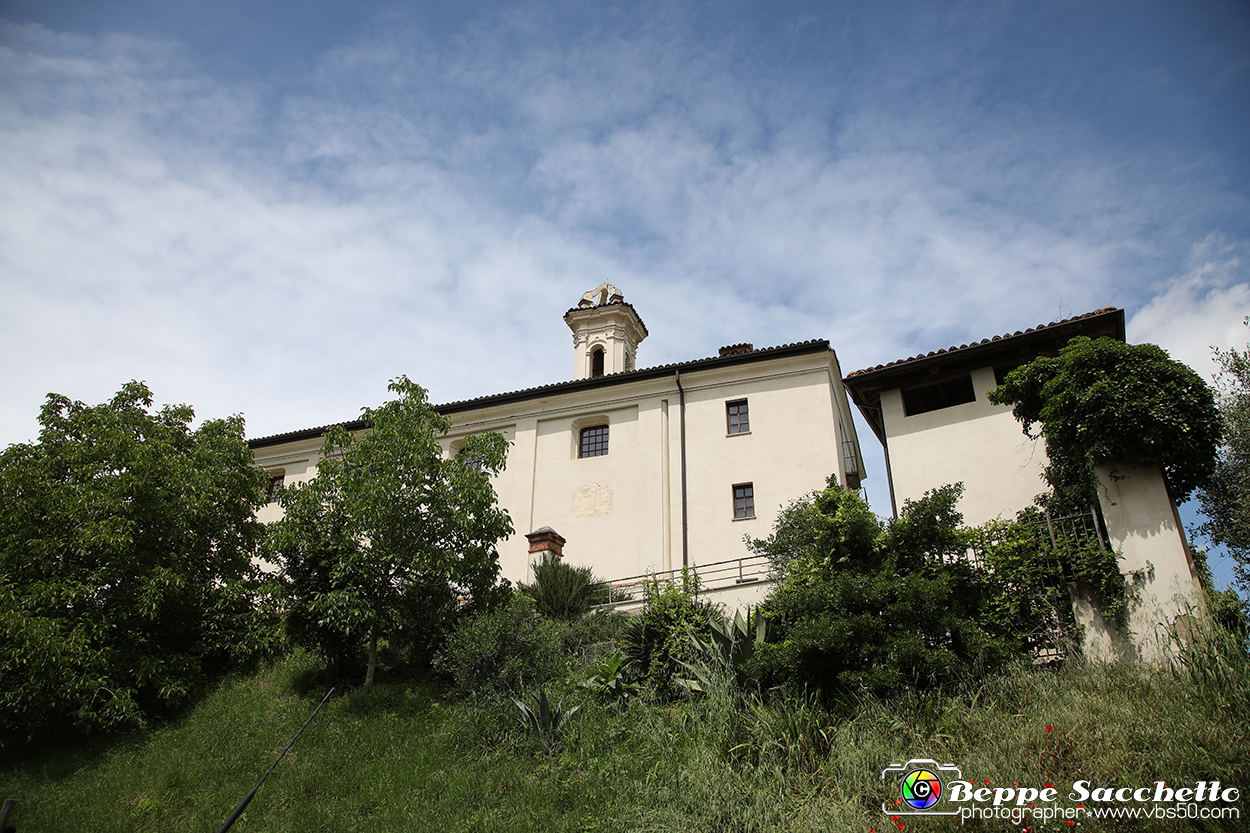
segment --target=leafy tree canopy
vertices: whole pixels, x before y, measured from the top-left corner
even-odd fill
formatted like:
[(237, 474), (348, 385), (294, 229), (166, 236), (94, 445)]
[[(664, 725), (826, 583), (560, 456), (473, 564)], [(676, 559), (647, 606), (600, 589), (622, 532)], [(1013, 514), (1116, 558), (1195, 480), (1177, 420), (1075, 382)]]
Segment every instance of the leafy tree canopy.
[[(365, 687), (372, 685), (378, 638), (411, 625), (413, 616), (442, 615), (458, 595), (481, 603), (488, 599), (499, 575), (495, 543), (512, 532), (511, 520), (498, 505), (489, 478), (504, 469), (508, 441), (496, 433), (468, 437), (456, 457), (446, 458), (437, 439), (450, 429), (450, 421), (431, 407), (424, 389), (402, 376), (388, 386), (398, 397), (362, 414), (369, 429), (359, 437), (338, 426), (328, 431), (314, 479), (283, 491), (281, 501), (286, 513), (275, 529), (275, 543), (292, 595), (289, 625), (294, 638), (312, 644), (337, 663), (346, 661), (363, 645), (370, 647)], [(421, 600), (440, 600), (436, 610), (422, 609)]]
[(1125, 585), (1114, 556), (1094, 542), (1070, 542), (1051, 548), (1034, 509), (1013, 521), (994, 521), (977, 528), (965, 528), (957, 508), (961, 483), (930, 490), (920, 500), (906, 501), (898, 518), (882, 525), (858, 495), (830, 479), (826, 489), (806, 495), (783, 510), (769, 538), (747, 541), (754, 552), (768, 556), (778, 581), (760, 609), (772, 625), (767, 643), (756, 652), (754, 671), (765, 685), (782, 684), (831, 692), (868, 690), (885, 697), (907, 689), (936, 687), (993, 669), (1014, 657), (1029, 656), (1075, 628), (1065, 576), (1093, 587), (1103, 600), (1105, 614), (1114, 620), (1122, 614)]
[(70, 724), (85, 729), (143, 725), (148, 716), (180, 706), (204, 677), (258, 646), (249, 591), (243, 582), (264, 530), (255, 518), (265, 480), (243, 438), (243, 418), (210, 420), (191, 431), (192, 409), (180, 404), (152, 412), (153, 394), (140, 382), (130, 382), (110, 402), (93, 407), (52, 393), (41, 410), (39, 442), (9, 446), (0, 456), (0, 739), (30, 737), (46, 727)]
[(855, 491), (843, 488), (831, 477), (826, 489), (792, 503), (781, 514), (770, 537), (747, 542), (755, 552), (769, 556), (780, 581), (760, 609), (772, 625), (769, 642), (756, 653), (757, 672), (765, 684), (782, 683), (827, 691), (867, 689), (885, 696), (909, 687), (930, 687), (1000, 662), (1012, 650), (1008, 640), (992, 635), (977, 619), (984, 595), (978, 586), (982, 578), (960, 564), (943, 565), (941, 552), (956, 547), (962, 516), (954, 509), (962, 488), (956, 485), (929, 493), (919, 502), (907, 502), (898, 520), (884, 527)]
[(1041, 357), (1009, 373), (1002, 384), (988, 395), (992, 403), (1013, 406), (1013, 413), (1028, 436), (1036, 438), (1032, 428), (1039, 424), (1049, 460), (1045, 475), (1055, 494), (1067, 505), (1080, 506), (1096, 501), (1098, 482), (1093, 467), (1106, 462), (1140, 468), (1159, 465), (1173, 499), (1181, 502), (1209, 478), (1214, 468), (1221, 426), (1212, 391), (1199, 375), (1155, 345), (1129, 345), (1114, 339), (1075, 337), (1054, 357)]
[(747, 539), (748, 546), (755, 553), (769, 558), (775, 578), (779, 578), (794, 570), (811, 569), (818, 565), (829, 567), (837, 565), (862, 568), (873, 566), (876, 540), (882, 532), (881, 522), (862, 499), (853, 491), (839, 487), (835, 476), (830, 476), (824, 491), (816, 491), (782, 508), (770, 537), (762, 539)]
[(1223, 427), (1223, 441), (1219, 449), (1213, 476), (1199, 494), (1203, 510), (1208, 519), (1200, 530), (1214, 542), (1225, 545), (1236, 563), (1236, 581), (1243, 589), (1250, 592), (1250, 348), (1242, 352), (1232, 349), (1226, 352), (1217, 350), (1216, 356), (1223, 370), (1218, 385), (1218, 408)]

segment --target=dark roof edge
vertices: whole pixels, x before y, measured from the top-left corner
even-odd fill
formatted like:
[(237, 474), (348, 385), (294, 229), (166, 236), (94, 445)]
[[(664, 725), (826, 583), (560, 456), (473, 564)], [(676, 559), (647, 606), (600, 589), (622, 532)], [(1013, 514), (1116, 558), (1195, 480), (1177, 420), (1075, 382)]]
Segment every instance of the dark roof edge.
[(1124, 309), (1107, 307), (1098, 310), (1025, 330), (891, 362), (851, 373), (842, 380), (851, 399), (882, 444), (886, 443), (879, 402), (880, 392), (890, 388), (895, 377), (906, 377), (929, 364), (946, 363), (959, 367), (978, 363), (991, 356), (1031, 342), (1067, 335), (1071, 337), (1096, 329), (1109, 320), (1119, 341), (1126, 341)]
[[(440, 413), (446, 415), (475, 410), (481, 408), (516, 403), (551, 395), (608, 387), (669, 376), (678, 371), (698, 371), (820, 352), (829, 351), (829, 341), (825, 339), (815, 339), (723, 357), (712, 357), (612, 374), (601, 377), (573, 380), (467, 400), (462, 400), (433, 406)], [(351, 431), (364, 429), (368, 425), (362, 420), (348, 421), (248, 440), (249, 447), (253, 449), (322, 437), (332, 425), (339, 425)]]
[(568, 309), (562, 318), (567, 324), (570, 316), (579, 313), (586, 313), (611, 307), (624, 307), (630, 310), (641, 326), (645, 335), (649, 335), (649, 332), (644, 322), (633, 305), (623, 300), (611, 301), (605, 304), (586, 307), (575, 307)]
[(914, 369), (927, 363), (947, 361), (970, 361), (983, 354), (995, 352), (1014, 345), (1071, 331), (1075, 334), (1112, 317), (1119, 340), (1125, 341), (1124, 309), (1108, 307), (1099, 310), (1048, 324), (959, 346), (940, 350), (852, 372), (843, 381), (847, 383), (870, 381), (888, 377), (897, 371)]

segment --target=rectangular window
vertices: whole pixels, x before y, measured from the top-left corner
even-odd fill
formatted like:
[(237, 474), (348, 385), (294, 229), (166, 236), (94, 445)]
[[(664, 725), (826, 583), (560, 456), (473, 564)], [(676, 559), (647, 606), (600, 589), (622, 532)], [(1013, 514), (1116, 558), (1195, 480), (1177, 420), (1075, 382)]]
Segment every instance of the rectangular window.
[(284, 482), (284, 475), (271, 476), (266, 492), (267, 503), (274, 503), (278, 501), (278, 493)]
[(580, 449), (579, 456), (584, 458), (608, 455), (609, 426), (605, 425), (582, 427), (580, 434)]
[(975, 402), (976, 398), (970, 373), (949, 380), (903, 391), (904, 408), (906, 416), (912, 416), (959, 405)]
[(734, 507), (734, 519), (755, 517), (754, 508), (753, 483), (733, 485)]
[(750, 433), (747, 399), (727, 403), (727, 431), (730, 435)]

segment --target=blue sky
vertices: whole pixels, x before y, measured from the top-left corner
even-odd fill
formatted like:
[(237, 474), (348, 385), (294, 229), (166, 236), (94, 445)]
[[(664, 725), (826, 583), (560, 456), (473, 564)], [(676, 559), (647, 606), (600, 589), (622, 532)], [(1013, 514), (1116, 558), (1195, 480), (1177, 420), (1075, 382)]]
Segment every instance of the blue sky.
[[(587, 290), (606, 280), (620, 287), (650, 327), (638, 359), (643, 366), (714, 355), (718, 346), (746, 341), (762, 346), (823, 337), (833, 342), (844, 372), (1113, 305), (1126, 309), (1130, 341), (1159, 343), (1210, 377), (1210, 347), (1246, 345), (1250, 298), (1250, 7), (1243, 2), (521, 3), (261, 2), (173, 3), (156, 0), (0, 0), (0, 349), (0, 445), (31, 439), (46, 392), (101, 402), (131, 377), (148, 381), (159, 402), (190, 402), (204, 418), (242, 411), (253, 437), (346, 419), (385, 398), (387, 379), (405, 372), (442, 402), (559, 381), (572, 375), (570, 338), (560, 316)], [(859, 430), (874, 467), (867, 485), (875, 509), (888, 512), (883, 469), (870, 431)]]

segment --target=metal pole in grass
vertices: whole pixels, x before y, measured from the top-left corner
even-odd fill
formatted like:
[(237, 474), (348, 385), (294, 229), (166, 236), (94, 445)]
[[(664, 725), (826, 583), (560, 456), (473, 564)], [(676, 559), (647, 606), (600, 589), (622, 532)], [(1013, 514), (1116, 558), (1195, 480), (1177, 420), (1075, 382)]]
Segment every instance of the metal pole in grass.
[(258, 790), (309, 724), (313, 720), (330, 697), (335, 689), (333, 686), (327, 693), (322, 701), (287, 745), (274, 763), (251, 791), (246, 795), (219, 829), (217, 833), (226, 833), (244, 811)]

